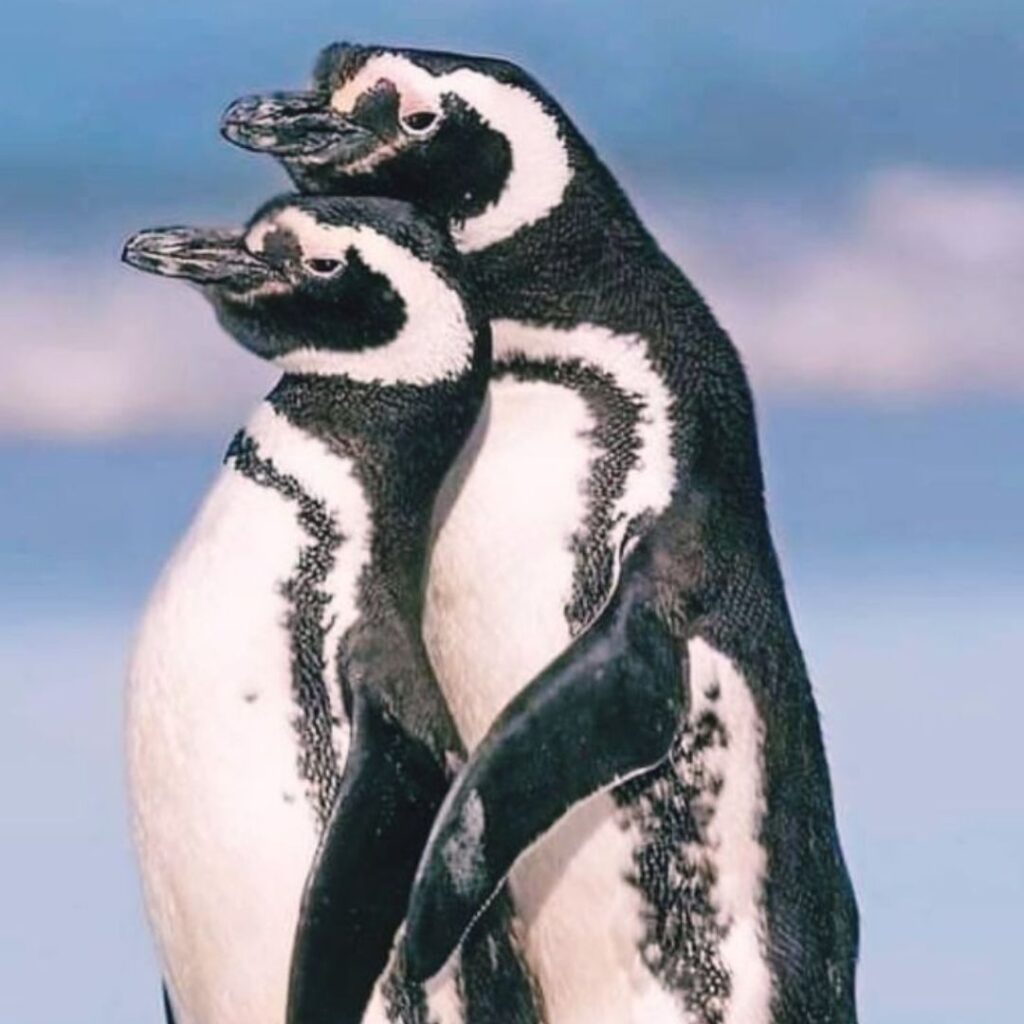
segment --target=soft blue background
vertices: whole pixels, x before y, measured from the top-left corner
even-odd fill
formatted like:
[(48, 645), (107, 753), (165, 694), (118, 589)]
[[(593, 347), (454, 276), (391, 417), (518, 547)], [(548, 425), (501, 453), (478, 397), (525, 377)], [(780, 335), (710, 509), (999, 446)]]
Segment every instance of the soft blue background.
[[(335, 38), (503, 52), (532, 67), (567, 104), (608, 159), (642, 192), (666, 182), (693, 199), (768, 196), (824, 220), (837, 215), (852, 187), (876, 170), (912, 164), (967, 176), (1024, 174), (1022, 98), (1024, 7), (1009, 0), (822, 0), (783, 3), (431, 2), (372, 4), (234, 2), (121, 3), (47, 0), (6, 12), (0, 79), (0, 268), (24, 281), (28, 268), (41, 295), (59, 306), (65, 274), (87, 261), (110, 263), (126, 230), (169, 217), (238, 219), (283, 182), (272, 167), (220, 144), (214, 125), (225, 102), (241, 92), (300, 84), (318, 47)], [(1002, 393), (926, 389), (883, 397), (780, 389), (759, 394), (770, 503), (794, 609), (822, 707), (844, 841), (863, 911), (862, 1020), (882, 1024), (947, 1024), (1018, 1019), (1015, 976), (1024, 942), (1024, 822), (1021, 683), (1024, 407), (1016, 381)], [(124, 824), (119, 738), (122, 670), (132, 624), (154, 574), (193, 508), (235, 423), (228, 413), (192, 434), (155, 423), (94, 438), (37, 428), (0, 435), (0, 669), (3, 703), (0, 750), (0, 1020), (21, 1024), (158, 1022), (158, 978), (142, 920)], [(5, 332), (3, 346), (32, 342)]]

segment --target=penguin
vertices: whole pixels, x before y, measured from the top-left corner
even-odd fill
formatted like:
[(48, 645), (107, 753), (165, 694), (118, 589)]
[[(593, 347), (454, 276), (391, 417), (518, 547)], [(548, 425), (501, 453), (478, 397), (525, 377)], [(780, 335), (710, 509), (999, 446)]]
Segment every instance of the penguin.
[(538, 1021), (531, 989), (515, 948), (506, 906), (495, 913), (482, 945), (462, 957), (460, 969), (426, 989), (408, 978), (393, 947), (425, 836), (463, 749), (429, 666), (421, 638), (424, 570), (432, 511), (444, 475), (474, 428), (487, 385), (491, 347), (487, 322), (475, 312), (448, 237), (399, 200), (284, 197), (266, 204), (242, 231), (171, 228), (142, 231), (127, 242), (122, 259), (135, 268), (199, 284), (226, 331), (246, 348), (280, 367), (284, 375), (229, 445), (223, 467), (157, 584), (145, 611), (131, 660), (126, 717), (128, 776), (146, 903), (165, 971), (165, 1015), (178, 1024), (318, 1024)]
[(739, 354), (694, 286), (660, 249), (616, 181), (555, 98), (518, 66), (501, 59), (336, 43), (320, 53), (310, 90), (245, 97), (227, 107), (221, 133), (235, 145), (276, 156), (303, 192), (409, 199), (448, 225), (491, 322), (495, 354), (486, 431), (433, 542), (424, 625), (428, 653), (453, 716), (472, 753), (446, 797), (417, 870), (403, 943), (411, 973), (426, 978), (443, 965), (506, 877), (524, 926), (524, 950), (552, 1023), (849, 1024), (854, 1023), (858, 909), (841, 850), (818, 712), (791, 617), (767, 518), (753, 401)]

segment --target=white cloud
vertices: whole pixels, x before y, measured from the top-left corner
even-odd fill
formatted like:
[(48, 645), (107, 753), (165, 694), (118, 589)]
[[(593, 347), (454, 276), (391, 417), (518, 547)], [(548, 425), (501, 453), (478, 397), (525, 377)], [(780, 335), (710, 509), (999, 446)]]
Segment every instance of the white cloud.
[(685, 208), (662, 222), (661, 237), (713, 306), (739, 346), (758, 390), (892, 398), (971, 393), (1024, 394), (1024, 182), (963, 179), (915, 170), (895, 170), (870, 178), (843, 216), (827, 224), (762, 205), (730, 210)]
[(217, 326), (210, 308), (201, 295), (181, 283), (150, 278), (127, 269), (79, 270), (74, 264), (42, 262), (7, 270), (0, 285), (0, 378), (4, 381), (0, 404), (0, 434), (100, 436), (164, 430), (200, 431), (215, 427), (230, 430), (246, 407), (267, 389), (276, 374), (243, 350)]
[[(705, 294), (740, 347), (759, 393), (901, 398), (951, 393), (1024, 393), (1024, 182), (956, 178), (923, 171), (899, 170), (881, 174), (867, 182), (841, 217), (802, 215), (762, 203), (696, 205), (677, 198), (648, 195), (642, 207), (664, 243)], [(0, 434), (98, 436), (153, 430), (228, 430), (273, 380), (273, 371), (243, 351), (220, 330), (203, 298), (178, 282), (161, 281), (121, 268), (81, 269), (74, 263), (7, 264), (0, 280)]]

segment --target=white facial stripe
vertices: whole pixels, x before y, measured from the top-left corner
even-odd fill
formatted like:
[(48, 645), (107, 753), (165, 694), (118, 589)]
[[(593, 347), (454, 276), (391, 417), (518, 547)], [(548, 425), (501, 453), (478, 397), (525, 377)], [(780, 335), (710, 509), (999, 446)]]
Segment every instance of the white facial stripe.
[[(361, 95), (373, 89), (383, 79), (390, 81), (399, 92), (399, 117), (404, 118), (418, 112), (428, 111), (441, 116), (441, 93), (437, 80), (424, 69), (397, 55), (385, 54), (370, 61), (351, 79), (342, 85), (332, 96), (330, 106), (344, 116), (351, 115)], [(355, 174), (368, 172), (389, 159), (408, 145), (430, 134), (429, 130), (413, 138), (400, 132), (393, 141), (381, 146), (364, 158), (349, 165), (348, 170)]]
[(472, 360), (474, 339), (460, 298), (430, 266), (390, 239), (366, 226), (338, 226), (322, 224), (303, 210), (288, 207), (251, 231), (247, 241), (258, 252), (267, 234), (275, 227), (287, 228), (295, 235), (305, 259), (344, 259), (348, 248), (354, 247), (368, 267), (386, 276), (405, 303), (406, 321), (395, 339), (376, 348), (348, 352), (308, 348), (295, 349), (274, 361), (289, 372), (322, 375), (340, 375), (364, 382), (427, 384), (462, 374)]
[(610, 375), (619, 387), (643, 403), (638, 430), (641, 445), (637, 462), (628, 475), (624, 493), (616, 507), (616, 512), (623, 517), (623, 526), (631, 519), (648, 511), (658, 513), (669, 505), (677, 471), (671, 449), (671, 394), (648, 358), (645, 340), (637, 335), (617, 334), (603, 327), (587, 323), (571, 329), (540, 327), (509, 320), (499, 320), (492, 323), (494, 358), (499, 362), (519, 353), (530, 359), (577, 359)]
[(331, 97), (331, 107), (341, 114), (346, 116), (352, 113), (360, 97), (382, 80), (389, 80), (396, 88), (400, 96), (399, 111), (401, 118), (420, 111), (440, 112), (441, 108), (439, 81), (423, 68), (396, 54), (384, 54), (371, 60), (352, 78), (341, 86)]
[[(262, 254), (267, 237), (280, 227), (289, 230), (296, 236), (304, 259), (330, 259), (345, 263), (348, 248), (356, 243), (354, 237), (346, 243), (340, 234), (328, 235), (320, 230), (323, 226), (318, 224), (315, 219), (299, 210), (287, 209), (255, 224), (246, 237), (245, 244), (249, 251)], [(338, 228), (339, 232), (355, 232), (355, 228)], [(309, 224), (314, 225), (315, 231), (309, 230)]]
[(505, 135), (511, 148), (512, 165), (510, 175), (497, 202), (477, 216), (469, 219), (453, 234), (457, 245), (464, 252), (478, 251), (510, 236), (520, 229), (542, 219), (560, 204), (573, 175), (565, 145), (560, 136), (557, 123), (543, 108), (538, 100), (525, 90), (499, 83), (487, 76), (462, 68), (444, 79), (495, 129)]
[(271, 218), (264, 218), (252, 226), (244, 237), (244, 247), (251, 253), (255, 254), (262, 253), (267, 235), (275, 228), (275, 220)]
[[(341, 114), (350, 114), (360, 96), (382, 79), (391, 80), (401, 95), (400, 108), (402, 115), (424, 109), (439, 112), (443, 93), (455, 93), (476, 110), (486, 123), (509, 139), (512, 163), (510, 175), (498, 200), (480, 214), (452, 229), (457, 246), (464, 252), (480, 251), (548, 215), (560, 202), (574, 174), (556, 121), (529, 92), (467, 68), (437, 76), (397, 54), (385, 54), (373, 59), (332, 95), (331, 106)], [(405, 143), (383, 148), (351, 170), (371, 170)]]

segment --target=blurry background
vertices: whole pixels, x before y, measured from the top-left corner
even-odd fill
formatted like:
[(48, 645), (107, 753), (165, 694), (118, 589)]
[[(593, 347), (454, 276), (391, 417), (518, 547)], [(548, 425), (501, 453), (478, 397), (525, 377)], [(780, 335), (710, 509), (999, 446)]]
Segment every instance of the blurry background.
[(267, 371), (221, 335), (198, 294), (118, 267), (119, 244), (131, 230), (164, 222), (237, 222), (286, 181), (272, 164), (220, 143), (215, 126), (225, 103), (242, 92), (302, 85), (318, 47), (338, 38), (505, 54), (532, 69), (561, 99), (630, 190), (654, 231), (705, 293), (744, 353), (758, 395), (771, 510), (795, 613), (823, 712), (843, 837), (863, 913), (860, 1000), (864, 1024), (939, 1024), (1012, 1019), (1024, 932), (1024, 846), (1021, 666), (1024, 391), (1024, 6), (1017, 0), (855, 0), (587, 2), (408, 0), (384, 5), (348, 2), (37, 0), (5, 13), (0, 80), (0, 668), (0, 1020), (14, 1024), (158, 1022), (158, 990), (126, 835), (118, 736), (123, 665), (133, 623), (152, 579), (203, 490), (240, 415), (268, 383)]

